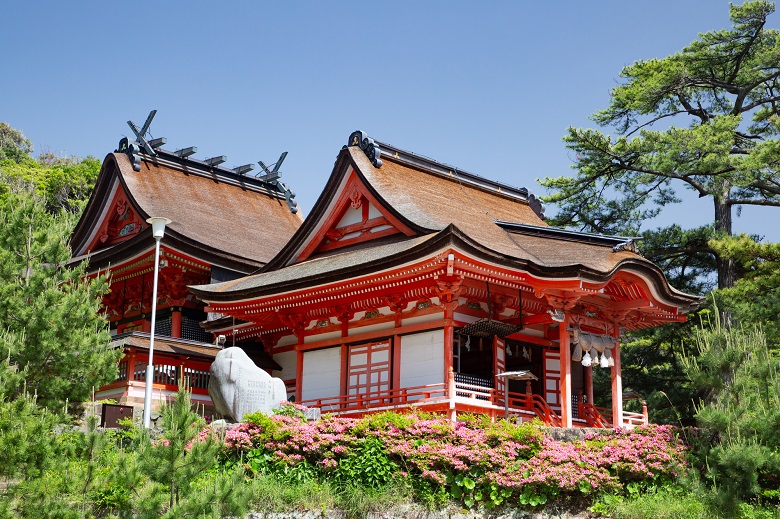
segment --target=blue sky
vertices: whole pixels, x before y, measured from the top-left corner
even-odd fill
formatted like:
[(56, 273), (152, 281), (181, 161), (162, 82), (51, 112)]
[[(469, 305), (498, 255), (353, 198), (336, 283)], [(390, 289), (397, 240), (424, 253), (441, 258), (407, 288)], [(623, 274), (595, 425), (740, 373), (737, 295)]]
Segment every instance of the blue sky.
[[(639, 2), (620, 0), (517, 2), (376, 2), (6, 2), (0, 38), (3, 60), (0, 82), (0, 119), (23, 131), (37, 146), (60, 154), (104, 157), (129, 133), (128, 118), (141, 125), (151, 108), (159, 110), (150, 132), (168, 139), (167, 149), (198, 146), (197, 159), (227, 154), (227, 166), (275, 161), (283, 150), (290, 152), (281, 171), (305, 212), (312, 207), (348, 134), (357, 128), (380, 140), (486, 177), (544, 194), (536, 178), (571, 174), (572, 157), (561, 141), (568, 126), (593, 126), (587, 116), (605, 106), (622, 67), (640, 59), (668, 56), (692, 41), (699, 32), (728, 27), (728, 2), (719, 0), (658, 0)], [(736, 221), (735, 230), (761, 234), (779, 242), (778, 209), (748, 207)], [(682, 206), (664, 212), (659, 225), (675, 221), (691, 227), (712, 220), (711, 201), (689, 197)], [(777, 28), (780, 15), (772, 15), (770, 25)]]

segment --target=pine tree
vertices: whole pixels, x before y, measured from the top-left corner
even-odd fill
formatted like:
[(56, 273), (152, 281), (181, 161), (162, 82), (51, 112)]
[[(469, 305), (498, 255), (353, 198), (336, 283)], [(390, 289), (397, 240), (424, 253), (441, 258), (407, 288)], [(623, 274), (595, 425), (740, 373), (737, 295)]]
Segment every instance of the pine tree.
[(697, 407), (696, 418), (700, 427), (713, 435), (714, 444), (705, 446), (701, 454), (706, 475), (715, 485), (720, 504), (728, 513), (734, 513), (738, 499), (748, 499), (760, 494), (762, 490), (776, 491), (780, 485), (780, 378), (780, 357), (767, 347), (766, 338), (760, 327), (737, 327), (724, 324), (716, 308), (711, 325), (700, 328), (696, 335), (698, 350), (697, 355), (682, 359), (686, 373), (695, 387), (702, 391), (703, 396)]
[(65, 264), (72, 255), (67, 241), (73, 222), (72, 215), (63, 212), (55, 215), (47, 212), (44, 203), (34, 194), (23, 188), (0, 196), (0, 328), (8, 335), (0, 344), (0, 356), (25, 375), (15, 384), (4, 384), (5, 396), (10, 399), (20, 396), (25, 390), (37, 396), (38, 404), (59, 412), (68, 402), (75, 405), (88, 399), (93, 388), (115, 379), (119, 352), (110, 348), (107, 321), (99, 314), (102, 296), (108, 288), (104, 278), (84, 279), (84, 267), (68, 268)]
[(646, 220), (659, 214), (665, 205), (679, 201), (675, 188), (682, 187), (713, 201), (713, 225), (691, 231), (678, 230), (662, 231), (677, 235), (674, 244), (660, 239), (642, 249), (656, 260), (668, 258), (676, 268), (699, 268), (715, 262), (719, 288), (729, 287), (738, 279), (734, 262), (715, 253), (700, 236), (731, 235), (733, 211), (743, 205), (780, 206), (780, 185), (777, 180), (780, 157), (780, 40), (779, 31), (766, 27), (768, 17), (774, 10), (774, 3), (757, 0), (729, 7), (733, 28), (705, 33), (681, 51), (663, 59), (641, 60), (622, 69), (623, 82), (612, 90), (610, 106), (592, 115), (596, 124), (613, 129), (617, 137), (592, 129), (570, 128), (564, 140), (577, 157), (575, 177), (546, 178), (541, 183), (553, 190), (546, 200), (560, 204), (554, 223), (579, 227), (587, 231), (617, 234), (639, 232)]
[[(139, 468), (153, 483), (147, 490), (147, 498), (139, 511), (142, 516), (159, 517), (215, 517), (239, 515), (246, 512), (250, 497), (248, 486), (243, 484), (243, 471), (240, 467), (226, 472), (219, 471), (218, 460), (221, 444), (212, 433), (202, 434), (204, 423), (203, 419), (193, 411), (189, 392), (180, 390), (173, 402), (167, 403), (161, 408), (160, 425), (164, 432), (160, 439), (153, 441), (144, 430), (138, 442)], [(202, 477), (208, 471), (208, 477)]]

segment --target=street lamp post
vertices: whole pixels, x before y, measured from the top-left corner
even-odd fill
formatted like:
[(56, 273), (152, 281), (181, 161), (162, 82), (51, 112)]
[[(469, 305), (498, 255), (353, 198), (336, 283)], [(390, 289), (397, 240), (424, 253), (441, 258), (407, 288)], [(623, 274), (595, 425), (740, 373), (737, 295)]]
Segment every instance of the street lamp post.
[(161, 217), (153, 217), (146, 220), (152, 227), (155, 244), (154, 269), (152, 303), (151, 329), (148, 360), (145, 382), (145, 392), (143, 418), (143, 424), (146, 429), (150, 428), (152, 402), (152, 390), (154, 374), (153, 361), (154, 345), (156, 321), (156, 314), (158, 282), (160, 247), (160, 242), (164, 235), (166, 225), (171, 223), (171, 220)]

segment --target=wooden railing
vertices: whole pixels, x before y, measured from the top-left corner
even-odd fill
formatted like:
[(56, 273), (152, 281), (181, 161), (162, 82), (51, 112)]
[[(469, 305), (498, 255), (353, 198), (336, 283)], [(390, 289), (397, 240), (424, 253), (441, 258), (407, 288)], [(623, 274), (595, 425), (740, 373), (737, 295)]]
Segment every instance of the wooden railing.
[[(471, 407), (483, 407), (496, 415), (505, 406), (504, 394), (496, 389), (477, 385), (455, 382), (452, 377), (448, 384), (442, 383), (365, 393), (304, 400), (298, 403), (306, 406), (320, 408), (322, 412), (338, 414), (364, 410), (387, 408), (396, 408), (438, 402), (450, 402), (450, 405), (467, 404)], [(521, 412), (533, 413), (547, 425), (555, 427), (562, 427), (562, 420), (539, 394), (509, 393), (509, 413), (514, 414)], [(591, 427), (611, 427), (611, 410), (600, 408), (587, 404), (581, 404), (580, 414)], [(454, 393), (454, 398), (447, 397)]]
[(427, 385), (380, 391), (307, 400), (302, 400), (300, 404), (310, 407), (318, 407), (323, 412), (330, 412), (334, 413), (364, 409), (370, 409), (384, 407), (401, 407), (436, 398), (443, 400), (446, 396), (445, 383)]
[[(546, 425), (554, 427), (561, 427), (562, 423), (560, 418), (554, 410), (550, 408), (546, 401), (540, 395), (532, 394), (509, 392), (509, 409), (520, 409), (532, 412), (542, 420)], [(502, 394), (498, 405), (504, 405)]]
[[(494, 403), (496, 396), (496, 390), (492, 388), (464, 383), (456, 382), (454, 383), (456, 397), (461, 398), (466, 398), (480, 401), (486, 404)], [(478, 405), (480, 402), (474, 402)]]
[(579, 417), (585, 421), (589, 427), (606, 428), (612, 428), (612, 411), (605, 408), (593, 406), (592, 404), (586, 403), (579, 403)]
[(649, 422), (645, 406), (643, 413), (638, 413), (623, 411), (623, 423), (624, 427), (632, 428), (638, 426), (643, 425), (647, 425)]

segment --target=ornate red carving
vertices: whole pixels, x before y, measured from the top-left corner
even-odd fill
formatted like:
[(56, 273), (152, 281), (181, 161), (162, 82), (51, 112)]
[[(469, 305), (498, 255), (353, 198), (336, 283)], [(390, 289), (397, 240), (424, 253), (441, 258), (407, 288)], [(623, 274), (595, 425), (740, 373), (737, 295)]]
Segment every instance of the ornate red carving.
[(359, 209), (363, 202), (363, 197), (359, 190), (355, 190), (350, 194), (351, 206), (354, 209)]
[(385, 304), (395, 313), (399, 313), (399, 314), (405, 310), (408, 304), (409, 300), (405, 298), (402, 294), (394, 294), (385, 297), (384, 300)]
[(573, 297), (560, 296), (549, 294), (545, 294), (545, 297), (552, 308), (556, 310), (561, 310), (568, 311), (574, 308), (579, 300), (580, 296), (571, 296)]
[(433, 292), (439, 299), (441, 306), (450, 305), (456, 303), (459, 295), (463, 289), (462, 285), (463, 279), (461, 275), (455, 275), (445, 276), (447, 275), (436, 278), (436, 285), (432, 289)]
[(337, 305), (332, 309), (340, 323), (347, 323), (354, 317), (355, 311), (348, 305)]
[(278, 316), (282, 324), (291, 330), (297, 335), (305, 329), (308, 324), (309, 320), (307, 317), (307, 313), (300, 313), (279, 311)]
[(132, 208), (124, 191), (120, 189), (115, 193), (112, 203), (112, 208), (107, 214), (105, 218), (100, 224), (99, 229), (94, 240), (87, 249), (94, 251), (106, 246), (121, 242), (141, 232), (147, 226)]

